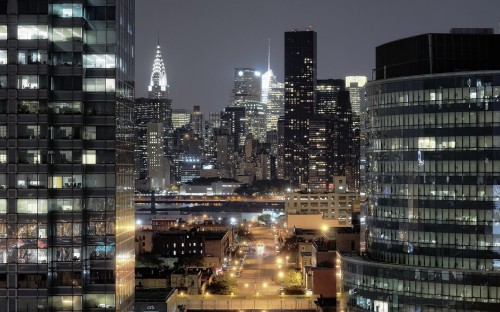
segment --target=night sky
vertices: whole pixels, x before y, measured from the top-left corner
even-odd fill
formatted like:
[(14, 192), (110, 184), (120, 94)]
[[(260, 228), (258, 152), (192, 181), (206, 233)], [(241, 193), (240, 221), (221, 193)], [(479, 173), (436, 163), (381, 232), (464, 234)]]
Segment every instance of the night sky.
[(375, 57), (375, 47), (383, 43), (418, 34), (433, 32), (447, 32), (454, 27), (479, 27), (498, 28), (500, 5), (500, 0), (421, 0), (417, 1), (387, 0), (240, 0), (136, 0), (136, 97), (146, 97), (159, 33), (159, 37), (166, 68), (174, 108), (185, 108), (192, 109), (193, 105), (200, 105), (202, 112), (219, 111), (229, 104), (234, 67), (253, 67), (264, 72), (267, 67), (268, 38), (271, 38), (271, 66), (279, 81), (283, 82), (283, 59), (284, 31), (303, 30), (310, 25), (318, 34), (318, 79), (343, 78), (347, 75), (366, 75), (370, 79)]

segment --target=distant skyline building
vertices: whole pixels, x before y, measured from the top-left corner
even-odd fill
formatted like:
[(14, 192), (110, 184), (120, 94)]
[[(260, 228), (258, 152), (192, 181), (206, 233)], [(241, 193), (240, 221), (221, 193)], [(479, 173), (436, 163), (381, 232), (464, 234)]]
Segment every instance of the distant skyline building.
[(269, 42), (268, 49), (268, 60), (267, 69), (265, 73), (261, 75), (261, 97), (260, 101), (263, 103), (267, 103), (268, 101), (268, 95), (271, 89), (272, 85), (276, 83), (276, 77), (271, 69), (270, 58), (271, 52), (270, 39), (267, 41)]
[(360, 113), (360, 93), (363, 89), (367, 82), (367, 76), (347, 76), (345, 79), (345, 87), (350, 93), (350, 100), (351, 104), (352, 112), (359, 115)]
[(148, 176), (151, 180), (151, 188), (155, 190), (163, 190), (166, 186), (165, 181), (168, 180), (169, 173), (167, 171), (167, 160), (164, 154), (164, 132), (163, 123), (152, 123), (148, 123), (147, 130), (147, 168)]
[(285, 175), (285, 117), (281, 115), (278, 119), (277, 127), (277, 131), (276, 162), (276, 172), (277, 178), (283, 180), (286, 178)]
[(221, 118), (221, 127), (228, 129), (229, 133), (235, 137), (233, 141), (235, 145), (233, 150), (238, 151), (244, 144), (246, 133), (245, 111), (245, 107), (226, 107), (223, 112)]
[(201, 137), (203, 137), (203, 114), (201, 111), (200, 106), (194, 106), (192, 111), (190, 115), (190, 127)]
[(341, 79), (327, 79), (323, 80), (317, 80), (315, 113), (310, 121), (309, 132), (309, 191), (326, 191), (332, 189), (334, 176), (346, 176), (348, 180), (347, 184), (351, 192), (355, 189), (348, 184), (353, 178), (348, 170), (350, 163), (352, 151), (352, 139), (351, 135), (352, 123), (349, 92), (345, 90), (345, 81)]
[(348, 309), (356, 311), (498, 311), (500, 304), (500, 162), (497, 157), (500, 144), (498, 126), (500, 107), (500, 35), (494, 35), (492, 29), (452, 29), (450, 33), (429, 33), (401, 39), (376, 47), (376, 79), (367, 84), (366, 199), (362, 206), (362, 232), (366, 248), (361, 255), (341, 254), (340, 260), (342, 292)]
[(270, 52), (271, 48), (269, 38), (268, 59), (267, 70), (262, 76), (261, 98), (260, 102), (264, 104), (266, 109), (266, 131), (277, 131), (277, 126), (278, 118), (284, 114), (284, 84), (277, 81), (276, 77), (273, 72), (271, 68)]
[(149, 165), (147, 139), (148, 141), (148, 125), (151, 123), (162, 123), (163, 135), (162, 133), (163, 157), (169, 156), (169, 145), (171, 148), (172, 142), (171, 136), (172, 134), (172, 101), (169, 97), (169, 90), (164, 62), (162, 57), (160, 45), (157, 44), (155, 58), (153, 62), (150, 84), (148, 87), (148, 99), (137, 99), (135, 107), (136, 121), (136, 143), (137, 141), (136, 152), (137, 156), (136, 163), (139, 179), (144, 179), (151, 176), (148, 172)]
[(252, 137), (262, 143), (266, 142), (266, 114), (265, 105), (260, 102), (246, 102), (242, 104), (245, 109), (245, 130), (244, 135), (245, 139), (248, 135), (252, 135)]
[(270, 87), (268, 94), (266, 106), (266, 112), (267, 110), (266, 117), (267, 131), (277, 131), (277, 125), (279, 117), (284, 115), (284, 83), (278, 82), (274, 80)]
[(185, 109), (173, 109), (172, 112), (172, 126), (174, 130), (189, 125), (191, 117), (190, 112), (189, 110)]
[(261, 98), (261, 73), (253, 68), (234, 68), (234, 86), (232, 92), (230, 103), (230, 106), (235, 107), (242, 107), (244, 102), (260, 102)]
[(285, 178), (289, 180), (303, 189), (307, 188), (309, 169), (309, 124), (313, 113), (316, 97), (317, 63), (317, 33), (311, 30), (306, 31), (297, 31), (285, 32), (285, 123), (284, 132), (285, 140), (284, 144), (285, 152)]

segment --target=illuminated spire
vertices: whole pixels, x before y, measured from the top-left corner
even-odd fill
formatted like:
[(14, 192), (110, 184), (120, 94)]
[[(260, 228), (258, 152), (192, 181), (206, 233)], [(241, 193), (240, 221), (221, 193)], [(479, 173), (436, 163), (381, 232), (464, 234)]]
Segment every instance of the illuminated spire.
[(269, 37), (268, 42), (268, 64), (267, 71), (270, 71), (270, 65), (271, 49), (271, 40)]
[(271, 41), (269, 37), (268, 42), (268, 63), (267, 70), (263, 75), (262, 73), (261, 90), (261, 102), (267, 104), (268, 98), (268, 94), (271, 87), (271, 84), (275, 83), (275, 79), (276, 79), (272, 70), (270, 67), (270, 58), (271, 44), (270, 46)]
[(164, 62), (161, 53), (159, 42), (159, 36), (158, 38), (158, 42), (156, 54), (153, 65), (153, 69), (151, 77), (151, 82), (149, 88), (150, 92), (154, 89), (158, 89), (162, 91), (167, 91), (168, 85), (167, 81), (167, 77)]

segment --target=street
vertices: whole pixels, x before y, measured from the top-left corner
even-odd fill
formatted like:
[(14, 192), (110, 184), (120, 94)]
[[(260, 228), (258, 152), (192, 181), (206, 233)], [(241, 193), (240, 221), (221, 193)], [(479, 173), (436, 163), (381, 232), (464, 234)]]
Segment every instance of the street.
[(272, 228), (266, 227), (252, 227), (250, 232), (254, 235), (254, 239), (251, 243), (255, 250), (258, 243), (264, 243), (264, 253), (248, 252), (242, 268), (241, 274), (238, 278), (238, 287), (240, 295), (248, 295), (252, 296), (267, 295), (275, 295), (279, 294), (279, 285), (274, 284), (272, 278), (278, 271), (276, 263), (276, 257), (275, 240)]

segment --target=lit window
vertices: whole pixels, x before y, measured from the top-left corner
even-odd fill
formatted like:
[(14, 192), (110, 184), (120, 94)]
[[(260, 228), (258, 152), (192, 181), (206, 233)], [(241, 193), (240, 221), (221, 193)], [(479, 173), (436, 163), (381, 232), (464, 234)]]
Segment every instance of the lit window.
[(52, 15), (64, 18), (78, 17), (82, 17), (82, 4), (61, 3), (63, 4), (52, 4)]
[(0, 25), (0, 40), (6, 40), (7, 38), (7, 25)]
[(0, 214), (6, 214), (7, 212), (7, 199), (0, 199)]
[(96, 127), (94, 126), (86, 126), (84, 130), (84, 140), (96, 140)]
[(18, 28), (18, 39), (21, 40), (26, 40), (47, 39), (48, 37), (48, 26), (46, 25), (19, 25)]
[(0, 65), (7, 64), (7, 50), (0, 50)]
[(7, 137), (7, 126), (0, 126), (0, 139), (6, 139)]
[(39, 76), (37, 75), (19, 75), (18, 77), (17, 84), (17, 88), (20, 89), (39, 89)]
[(7, 151), (5, 150), (0, 150), (0, 163), (4, 164), (7, 163)]
[(50, 179), (51, 185), (48, 187), (53, 188), (82, 188), (82, 175), (62, 175), (60, 176), (53, 176), (51, 180)]
[(115, 68), (115, 55), (113, 54), (88, 54), (83, 56), (83, 66), (86, 68)]
[(82, 29), (78, 27), (60, 27), (58, 28), (53, 28), (52, 35), (52, 41), (56, 42), (65, 41), (69, 41), (73, 40), (77, 41), (81, 41), (82, 37)]
[(96, 164), (96, 151), (94, 150), (87, 150), (83, 152), (82, 163), (83, 164)]
[(7, 87), (7, 76), (5, 75), (0, 75), (0, 89), (6, 89)]
[(436, 147), (436, 142), (435, 138), (431, 137), (421, 137), (419, 138), (418, 139), (418, 148), (421, 149), (435, 149)]
[(47, 213), (47, 199), (17, 199), (17, 213), (30, 213), (34, 214), (39, 213)]
[(47, 62), (47, 51), (41, 50), (19, 50), (18, 53), (18, 63), (21, 64), (46, 64)]
[(84, 83), (84, 91), (89, 92), (114, 92), (115, 90), (115, 79), (105, 78), (85, 78)]

